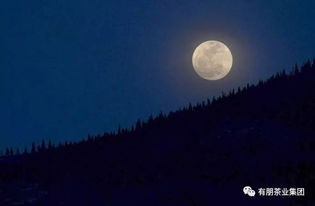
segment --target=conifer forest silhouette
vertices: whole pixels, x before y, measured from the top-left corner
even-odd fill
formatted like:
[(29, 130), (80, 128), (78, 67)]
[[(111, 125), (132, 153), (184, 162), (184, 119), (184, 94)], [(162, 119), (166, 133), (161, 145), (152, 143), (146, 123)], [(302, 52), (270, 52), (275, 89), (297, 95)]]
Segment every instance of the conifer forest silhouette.
[[(40, 206), (61, 205), (92, 205), (156, 206), (251, 205), (315, 205), (315, 60), (310, 60), (299, 66), (294, 66), (290, 72), (283, 71), (255, 84), (248, 84), (244, 87), (235, 88), (217, 97), (168, 113), (150, 117), (145, 121), (137, 121), (132, 128), (118, 128), (116, 132), (92, 135), (80, 141), (55, 144), (50, 141), (35, 142), (28, 148), (6, 148), (0, 158), (0, 205), (36, 205)], [(305, 187), (305, 197), (249, 197), (244, 195), (242, 189), (248, 184), (254, 189), (261, 187)]]

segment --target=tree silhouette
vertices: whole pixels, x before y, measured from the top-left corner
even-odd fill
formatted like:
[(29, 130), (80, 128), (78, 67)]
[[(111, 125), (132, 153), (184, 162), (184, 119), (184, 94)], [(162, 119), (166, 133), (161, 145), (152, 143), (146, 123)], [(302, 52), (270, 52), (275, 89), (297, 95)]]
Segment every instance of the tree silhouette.
[(32, 144), (31, 153), (35, 153), (36, 151), (36, 144), (33, 142)]

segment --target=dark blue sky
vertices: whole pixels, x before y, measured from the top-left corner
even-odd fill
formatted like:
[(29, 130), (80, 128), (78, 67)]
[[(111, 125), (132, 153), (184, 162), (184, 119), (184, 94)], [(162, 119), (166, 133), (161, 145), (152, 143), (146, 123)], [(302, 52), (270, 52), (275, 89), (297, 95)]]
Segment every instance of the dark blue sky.
[[(288, 68), (295, 63), (300, 63), (309, 58), (315, 57), (315, 1), (284, 0), (274, 1), (240, 0), (236, 1), (224, 0), (211, 1), (161, 0), (157, 1), (139, 0), (30, 0), (3, 1), (0, 10), (0, 124), (0, 149), (7, 146), (25, 146), (45, 138), (57, 142), (65, 140), (78, 140), (86, 137), (88, 133), (95, 134), (116, 129), (119, 123), (123, 126), (129, 126), (139, 118), (145, 118), (160, 111), (167, 112), (221, 93), (235, 87), (266, 78), (277, 71)], [(199, 77), (194, 71), (191, 65), (191, 57), (193, 50), (197, 45), (206, 40), (220, 40), (231, 48), (234, 59), (234, 65), (229, 75), (218, 81), (207, 81)]]

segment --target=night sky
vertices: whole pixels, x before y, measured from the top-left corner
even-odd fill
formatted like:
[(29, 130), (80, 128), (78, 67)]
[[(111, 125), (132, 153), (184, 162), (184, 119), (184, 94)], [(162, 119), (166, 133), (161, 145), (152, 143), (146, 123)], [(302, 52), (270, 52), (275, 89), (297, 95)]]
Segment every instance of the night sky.
[[(177, 1), (161, 0), (157, 1), (139, 0), (30, 0), (3, 1), (0, 10), (0, 127), (0, 149), (8, 146), (23, 147), (41, 139), (50, 139), (54, 142), (69, 140), (79, 140), (90, 134), (96, 134), (116, 129), (118, 125), (129, 126), (139, 118), (145, 119), (150, 115), (177, 109), (192, 103), (196, 103), (248, 82), (254, 83), (259, 79), (265, 79), (279, 70), (288, 69), (295, 63), (300, 63), (315, 56), (315, 1), (286, 0), (272, 1), (240, 0), (236, 1), (224, 0), (211, 1), (189, 0)], [(195, 47), (206, 40), (218, 40), (224, 42), (232, 51), (234, 62), (231, 72), (223, 79), (216, 81), (208, 81), (201, 78), (194, 71), (191, 62), (191, 57)]]

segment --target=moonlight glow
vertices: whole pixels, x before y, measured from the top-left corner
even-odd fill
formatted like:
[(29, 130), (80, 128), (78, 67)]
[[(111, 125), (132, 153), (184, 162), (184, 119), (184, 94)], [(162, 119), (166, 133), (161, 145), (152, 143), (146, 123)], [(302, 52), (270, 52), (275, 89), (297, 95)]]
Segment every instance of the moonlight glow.
[(231, 52), (227, 46), (221, 42), (217, 41), (206, 41), (199, 45), (195, 50), (192, 57), (192, 63), (194, 68), (198, 75), (205, 79), (210, 80), (217, 80), (222, 78), (228, 74), (232, 66), (233, 58)]

